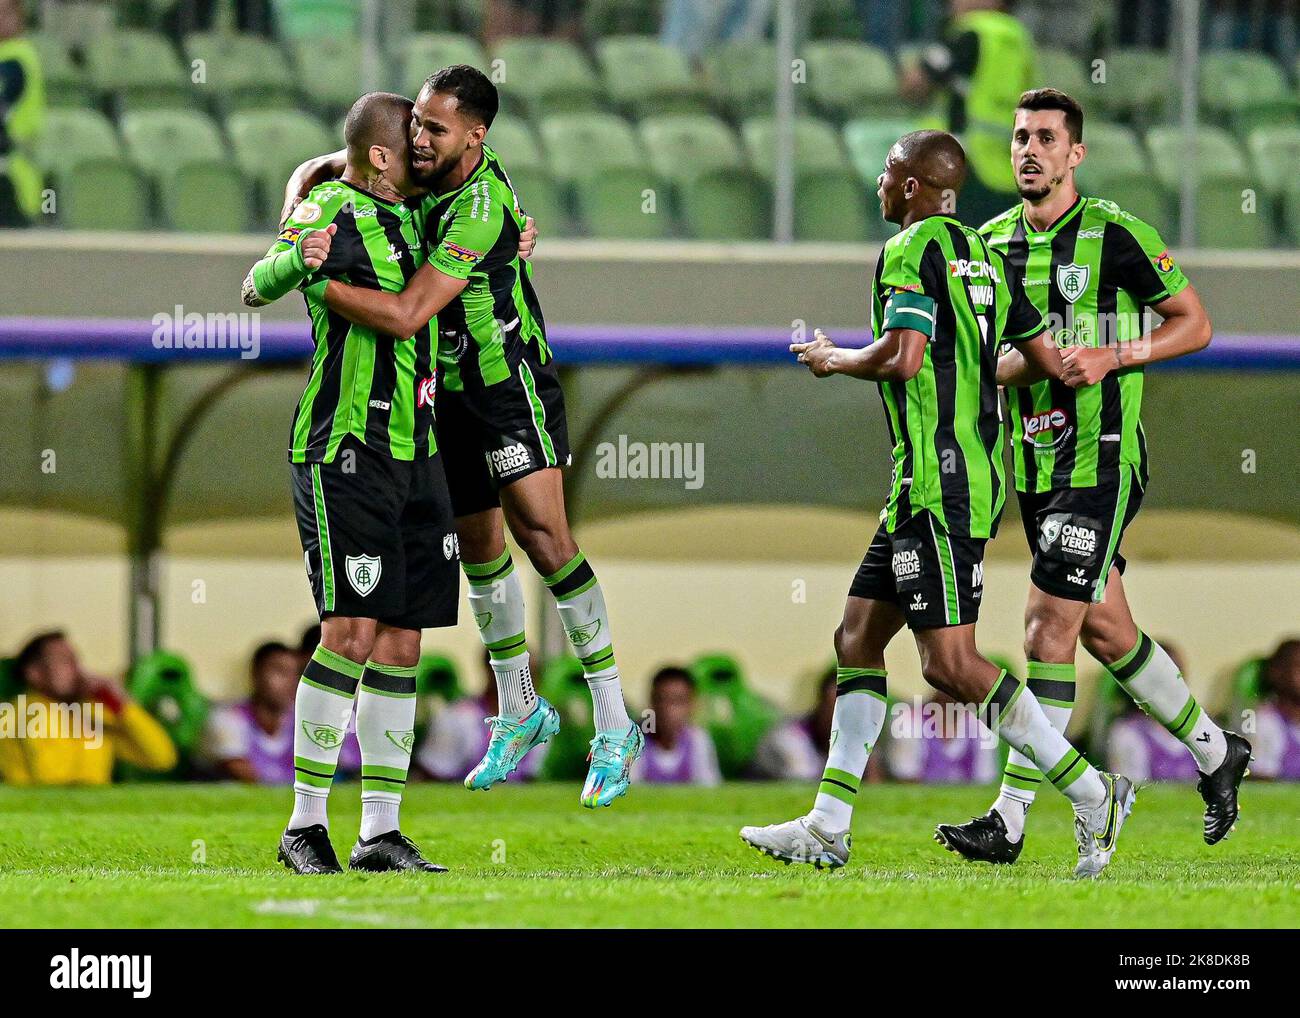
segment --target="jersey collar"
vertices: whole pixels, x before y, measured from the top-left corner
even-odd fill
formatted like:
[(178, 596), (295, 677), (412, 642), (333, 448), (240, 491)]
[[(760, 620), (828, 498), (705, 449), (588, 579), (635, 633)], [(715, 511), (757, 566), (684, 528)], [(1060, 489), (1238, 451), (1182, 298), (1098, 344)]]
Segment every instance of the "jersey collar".
[(1041, 231), (1034, 230), (1027, 218), (1023, 201), (1020, 207), (1021, 219), (1027, 239), (1031, 241), (1044, 238), (1051, 238), (1077, 214), (1082, 210), (1086, 200), (1081, 193), (1077, 198), (1075, 203), (1045, 230)]
[(468, 186), (483, 174), (487, 166), (488, 162), (486, 149), (481, 148), (480, 158), (474, 169), (462, 184), (447, 192), (438, 195), (435, 200), (440, 202), (458, 193)]

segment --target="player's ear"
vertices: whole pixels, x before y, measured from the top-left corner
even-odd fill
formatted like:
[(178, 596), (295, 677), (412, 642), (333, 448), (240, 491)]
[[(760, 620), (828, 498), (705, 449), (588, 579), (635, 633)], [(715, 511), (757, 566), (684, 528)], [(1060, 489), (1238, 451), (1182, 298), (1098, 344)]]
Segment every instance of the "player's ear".
[(1072, 146), (1068, 166), (1073, 169), (1077, 167), (1085, 159), (1087, 150), (1086, 145), (1082, 142), (1078, 142)]
[(372, 167), (381, 172), (385, 171), (389, 167), (391, 160), (391, 154), (389, 150), (383, 146), (379, 145), (372, 145), (369, 150), (369, 159)]

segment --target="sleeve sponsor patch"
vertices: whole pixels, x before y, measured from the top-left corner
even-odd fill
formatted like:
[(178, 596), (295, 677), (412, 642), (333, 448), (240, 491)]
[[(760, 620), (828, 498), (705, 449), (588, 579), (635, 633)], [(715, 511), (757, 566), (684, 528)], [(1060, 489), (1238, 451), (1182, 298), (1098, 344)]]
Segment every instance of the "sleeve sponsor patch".
[(288, 227), (281, 231), (277, 238), (277, 242), (295, 243), (302, 232), (302, 228), (298, 227)]
[(445, 240), (441, 246), (444, 254), (451, 260), (467, 264), (473, 264), (482, 259), (483, 254)]
[(322, 210), (319, 204), (311, 201), (307, 201), (300, 204), (294, 211), (292, 218), (303, 224), (310, 224), (318, 220), (322, 214)]
[(892, 286), (890, 288), (892, 294), (898, 294), (906, 292), (914, 292), (918, 293), (922, 291), (922, 287), (920, 283)]
[(1156, 267), (1162, 272), (1167, 273), (1171, 271), (1175, 268), (1175, 261), (1170, 253), (1167, 249), (1154, 259)]

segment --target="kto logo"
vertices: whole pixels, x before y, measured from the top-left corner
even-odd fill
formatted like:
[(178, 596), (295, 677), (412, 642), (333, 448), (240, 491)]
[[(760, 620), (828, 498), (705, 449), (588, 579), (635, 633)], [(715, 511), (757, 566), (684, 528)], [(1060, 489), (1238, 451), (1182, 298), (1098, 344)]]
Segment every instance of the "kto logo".
[(436, 375), (421, 380), (418, 384), (417, 391), (417, 407), (433, 406), (436, 392)]

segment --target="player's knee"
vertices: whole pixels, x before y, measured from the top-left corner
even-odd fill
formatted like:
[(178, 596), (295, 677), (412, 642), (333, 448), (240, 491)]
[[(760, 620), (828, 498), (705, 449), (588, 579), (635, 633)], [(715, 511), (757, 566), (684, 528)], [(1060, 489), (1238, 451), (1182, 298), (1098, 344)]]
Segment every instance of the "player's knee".
[(368, 619), (334, 617), (324, 621), (322, 625), (321, 645), (330, 651), (358, 663), (363, 663), (368, 660), (373, 650), (376, 636), (376, 621)]
[(578, 551), (566, 528), (542, 523), (524, 525), (512, 528), (512, 534), (535, 568), (544, 575), (550, 575), (566, 565)]
[(1024, 649), (1026, 658), (1039, 661), (1064, 661), (1073, 660), (1075, 637), (1073, 629), (1066, 620), (1058, 619), (1046, 613), (1030, 615), (1026, 621)]
[(1090, 622), (1086, 620), (1080, 634), (1080, 640), (1086, 652), (1095, 659), (1104, 664), (1119, 660), (1131, 647), (1133, 641), (1126, 641), (1118, 627), (1108, 625), (1103, 622)]

